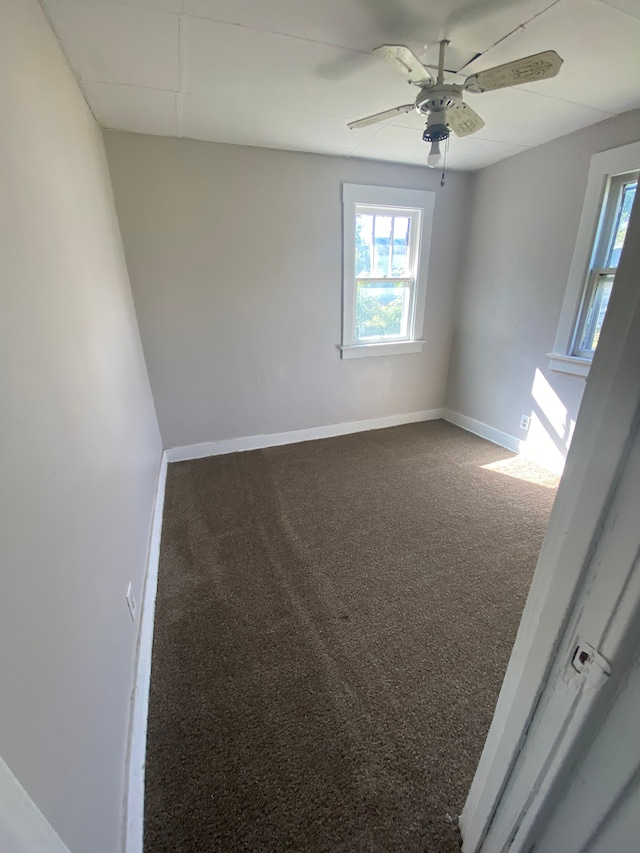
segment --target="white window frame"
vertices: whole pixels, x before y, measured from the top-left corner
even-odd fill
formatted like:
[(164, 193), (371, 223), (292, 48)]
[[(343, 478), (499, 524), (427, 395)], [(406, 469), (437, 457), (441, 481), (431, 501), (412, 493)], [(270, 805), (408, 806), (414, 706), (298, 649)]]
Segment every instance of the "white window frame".
[[(343, 301), (341, 357), (345, 359), (421, 352), (424, 342), (422, 338), (426, 300), (427, 275), (429, 263), (430, 244), (436, 193), (432, 191), (350, 184), (342, 184), (343, 216)], [(356, 340), (356, 212), (356, 208), (369, 208), (379, 213), (382, 209), (396, 215), (411, 214), (414, 256), (410, 273), (406, 278), (412, 291), (407, 336), (401, 340), (364, 342)], [(385, 279), (376, 276), (376, 281)], [(404, 277), (394, 278), (394, 282)]]
[(582, 328), (585, 312), (594, 282), (592, 270), (596, 269), (600, 262), (597, 256), (601, 235), (606, 227), (607, 203), (611, 193), (619, 189), (622, 182), (617, 180), (618, 176), (626, 175), (640, 170), (640, 141), (617, 148), (597, 153), (591, 159), (586, 192), (566, 290), (559, 321), (553, 351), (547, 354), (552, 370), (584, 377), (588, 376), (593, 357), (585, 353), (576, 355), (577, 340)]

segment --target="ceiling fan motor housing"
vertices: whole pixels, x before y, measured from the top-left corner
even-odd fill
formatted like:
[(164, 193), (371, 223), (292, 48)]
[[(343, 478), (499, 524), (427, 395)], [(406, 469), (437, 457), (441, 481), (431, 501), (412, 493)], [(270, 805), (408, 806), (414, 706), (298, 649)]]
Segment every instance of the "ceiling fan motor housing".
[(432, 113), (443, 112), (454, 108), (460, 104), (462, 100), (462, 92), (461, 88), (456, 86), (443, 84), (436, 87), (425, 88), (421, 90), (416, 99), (415, 106), (417, 111), (424, 115), (428, 115)]

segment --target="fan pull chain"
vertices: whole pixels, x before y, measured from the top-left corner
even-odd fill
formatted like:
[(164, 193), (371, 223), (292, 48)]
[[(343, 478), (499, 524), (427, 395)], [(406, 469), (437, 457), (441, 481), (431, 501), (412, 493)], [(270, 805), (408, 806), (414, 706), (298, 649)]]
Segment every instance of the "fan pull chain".
[(445, 147), (443, 161), (443, 169), (441, 177), (440, 186), (444, 189), (445, 183), (446, 158), (449, 146), (449, 138), (448, 136), (445, 143)]

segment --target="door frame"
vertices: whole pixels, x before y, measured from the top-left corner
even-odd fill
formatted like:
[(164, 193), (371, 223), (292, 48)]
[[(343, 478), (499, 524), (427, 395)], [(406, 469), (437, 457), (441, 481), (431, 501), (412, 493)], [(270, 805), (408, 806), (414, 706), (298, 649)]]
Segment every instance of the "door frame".
[[(611, 515), (618, 489), (623, 481), (628, 456), (637, 433), (640, 414), (640, 204), (634, 205), (609, 307), (586, 387), (571, 446), (530, 591), (485, 746), (460, 821), (464, 853), (530, 850), (534, 840), (529, 832), (526, 849), (517, 840), (522, 821), (535, 828), (549, 803), (542, 797), (512, 801), (519, 773), (527, 772), (532, 725), (546, 692), (552, 688), (548, 678), (566, 641), (567, 632), (588, 576), (593, 579), (593, 556)], [(590, 724), (588, 715), (567, 728), (567, 735), (577, 742)], [(640, 549), (640, 523), (634, 534)], [(564, 759), (568, 762), (572, 754), (569, 749)], [(492, 841), (484, 847), (489, 831)], [(616, 582), (622, 583), (623, 571)]]

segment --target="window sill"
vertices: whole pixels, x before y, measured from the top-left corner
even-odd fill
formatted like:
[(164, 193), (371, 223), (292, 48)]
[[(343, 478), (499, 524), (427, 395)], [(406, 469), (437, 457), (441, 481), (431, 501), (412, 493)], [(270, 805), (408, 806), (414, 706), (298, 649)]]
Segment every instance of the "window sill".
[(553, 352), (545, 354), (550, 358), (550, 368), (555, 371), (578, 376), (585, 378), (588, 376), (592, 362), (588, 359)]
[(409, 341), (350, 345), (339, 345), (342, 359), (395, 355), (421, 352), (424, 344), (424, 340)]

